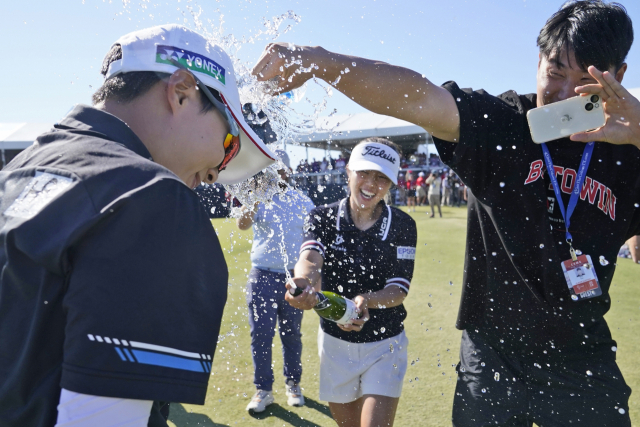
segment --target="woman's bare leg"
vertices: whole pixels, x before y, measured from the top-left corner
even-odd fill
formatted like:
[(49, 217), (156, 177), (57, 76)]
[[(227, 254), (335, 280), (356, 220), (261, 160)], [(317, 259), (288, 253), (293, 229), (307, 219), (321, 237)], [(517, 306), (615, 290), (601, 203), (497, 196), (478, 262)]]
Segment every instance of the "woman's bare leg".
[(363, 398), (360, 398), (355, 401), (343, 404), (331, 402), (328, 403), (333, 417), (339, 427), (356, 427), (360, 426), (360, 422), (362, 410)]
[(344, 404), (329, 402), (329, 406), (333, 417), (339, 427), (392, 427), (394, 422), (395, 414), (399, 399), (380, 395), (366, 395), (352, 402)]
[(359, 400), (362, 400), (361, 418), (360, 427), (392, 427), (394, 422), (395, 415), (399, 399), (391, 397), (378, 395), (370, 395), (365, 395)]

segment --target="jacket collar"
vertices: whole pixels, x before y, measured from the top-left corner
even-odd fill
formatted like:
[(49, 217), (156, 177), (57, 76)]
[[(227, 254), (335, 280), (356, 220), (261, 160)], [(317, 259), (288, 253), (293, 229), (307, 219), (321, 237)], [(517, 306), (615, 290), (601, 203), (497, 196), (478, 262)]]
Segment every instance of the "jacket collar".
[(119, 118), (109, 113), (82, 104), (78, 104), (58, 123), (53, 126), (57, 129), (66, 130), (75, 130), (96, 134), (96, 136), (116, 142), (124, 146), (130, 150), (143, 157), (152, 160), (151, 156), (147, 148), (133, 131)]
[(375, 223), (366, 230), (359, 230), (353, 222), (350, 210), (349, 197), (348, 197), (341, 200), (338, 206), (338, 211), (336, 217), (336, 227), (337, 231), (356, 231), (374, 236), (383, 241), (387, 240), (388, 233), (391, 225), (392, 217), (392, 213), (391, 208), (382, 201), (379, 202), (383, 207), (383, 212)]

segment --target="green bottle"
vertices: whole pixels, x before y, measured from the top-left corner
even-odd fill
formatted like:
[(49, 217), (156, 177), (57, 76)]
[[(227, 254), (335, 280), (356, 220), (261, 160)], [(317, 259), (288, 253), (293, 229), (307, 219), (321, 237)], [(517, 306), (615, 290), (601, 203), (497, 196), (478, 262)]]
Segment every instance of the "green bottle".
[[(318, 291), (316, 294), (318, 301), (316, 305), (313, 308), (320, 317), (343, 325), (351, 323), (351, 320), (359, 317), (355, 303), (351, 300), (343, 297), (335, 293), (326, 291)], [(289, 291), (291, 295), (296, 296), (300, 295), (303, 291), (303, 289), (297, 287), (291, 282), (292, 287)]]

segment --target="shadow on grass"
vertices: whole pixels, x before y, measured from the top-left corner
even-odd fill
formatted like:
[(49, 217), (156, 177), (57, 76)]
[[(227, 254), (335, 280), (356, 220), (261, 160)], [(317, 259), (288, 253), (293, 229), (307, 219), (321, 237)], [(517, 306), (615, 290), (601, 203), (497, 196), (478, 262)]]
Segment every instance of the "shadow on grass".
[(170, 410), (169, 420), (174, 423), (178, 427), (187, 427), (191, 426), (206, 427), (228, 427), (228, 425), (214, 422), (210, 417), (204, 414), (189, 412), (179, 403), (171, 403)]
[[(264, 412), (253, 414), (251, 415), (254, 419), (261, 420), (274, 417), (282, 420), (290, 424), (295, 427), (321, 427), (320, 425), (308, 420), (304, 419), (297, 414), (283, 407), (276, 403), (275, 403), (268, 406)], [(311, 409), (313, 409), (331, 418), (331, 413), (329, 407), (314, 400), (307, 397), (305, 397), (305, 406)]]

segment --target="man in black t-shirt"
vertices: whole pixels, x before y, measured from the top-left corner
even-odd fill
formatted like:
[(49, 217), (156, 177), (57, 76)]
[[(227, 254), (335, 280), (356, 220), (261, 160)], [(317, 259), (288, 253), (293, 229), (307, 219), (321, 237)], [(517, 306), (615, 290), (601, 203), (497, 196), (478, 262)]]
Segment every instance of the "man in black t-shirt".
[[(628, 67), (624, 61), (634, 39), (631, 21), (622, 5), (595, 0), (569, 2), (547, 21), (537, 38), (540, 51), (536, 94), (519, 95), (511, 91), (496, 97), (482, 91), (462, 90), (452, 81), (439, 88), (414, 71), (376, 61), (328, 52), (320, 47), (296, 47), (296, 60), (302, 64), (289, 67), (290, 45), (270, 44), (253, 71), (262, 80), (282, 74), (278, 91), (289, 91), (313, 76), (334, 84), (338, 90), (368, 109), (420, 125), (433, 135), (443, 161), (455, 170), (469, 190), (469, 211), (464, 283), (457, 327), (464, 331), (453, 413), (454, 426), (531, 426), (533, 422), (541, 426), (587, 425), (592, 426), (629, 426), (628, 399), (630, 391), (615, 363), (616, 346), (603, 317), (610, 307), (609, 288), (614, 273), (616, 253), (624, 241), (640, 231), (640, 102), (620, 84)], [(607, 119), (603, 128), (547, 143), (548, 155), (543, 157), (543, 148), (532, 141), (526, 118), (526, 111), (572, 97), (581, 94), (598, 95)], [(570, 224), (563, 213), (564, 207), (575, 207)], [(296, 72), (315, 63), (312, 73)], [(591, 160), (587, 168), (583, 166), (583, 152)], [(578, 278), (574, 271), (580, 266), (586, 273)], [(339, 73), (350, 66), (349, 74)]]
[(202, 181), (232, 183), (249, 177), (273, 162), (273, 156), (244, 121), (230, 56), (197, 33), (177, 25), (165, 25), (126, 34), (113, 45), (104, 62), (102, 72), (106, 81), (93, 97), (94, 107), (79, 105), (8, 164), (0, 173), (0, 265), (0, 427), (102, 426), (123, 425), (134, 427), (168, 425), (158, 402), (204, 403), (226, 296), (228, 272), (221, 247), (207, 215), (192, 189)]

